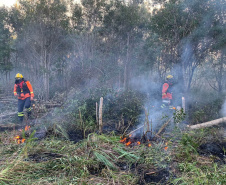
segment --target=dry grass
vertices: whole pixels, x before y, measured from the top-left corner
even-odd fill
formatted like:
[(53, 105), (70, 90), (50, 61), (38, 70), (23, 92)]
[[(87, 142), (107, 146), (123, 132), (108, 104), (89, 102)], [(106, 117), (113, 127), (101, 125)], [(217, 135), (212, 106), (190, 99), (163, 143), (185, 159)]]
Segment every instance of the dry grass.
[[(195, 132), (181, 133), (181, 136), (176, 135), (177, 140), (171, 139), (168, 143), (168, 150), (164, 151), (165, 142), (153, 143), (152, 147), (148, 147), (142, 144), (134, 147), (127, 147), (119, 142), (120, 138), (114, 135), (109, 136), (103, 135), (90, 134), (87, 139), (75, 144), (67, 140), (60, 138), (50, 137), (37, 142), (29, 138), (26, 143), (18, 145), (13, 138), (17, 133), (15, 132), (9, 132), (1, 133), (0, 138), (0, 184), (19, 184), (21, 185), (40, 184), (52, 185), (59, 184), (123, 184), (128, 185), (137, 184), (149, 172), (158, 171), (162, 169), (170, 168), (169, 174), (178, 176), (165, 183), (171, 182), (175, 184), (186, 183), (206, 183), (208, 181), (215, 184), (225, 182), (225, 167), (219, 164), (214, 163), (213, 158), (209, 156), (201, 156), (195, 151), (197, 142), (202, 143), (204, 138), (213, 137), (215, 141), (220, 139), (214, 130), (203, 130), (198, 134)], [(178, 140), (179, 136), (183, 139)], [(153, 175), (151, 172), (149, 175)]]

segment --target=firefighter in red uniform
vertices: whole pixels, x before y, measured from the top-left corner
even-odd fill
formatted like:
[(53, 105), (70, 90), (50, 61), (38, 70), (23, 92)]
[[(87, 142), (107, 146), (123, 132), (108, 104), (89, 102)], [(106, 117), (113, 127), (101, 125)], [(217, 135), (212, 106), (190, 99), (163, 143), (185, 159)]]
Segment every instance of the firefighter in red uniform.
[(164, 108), (164, 106), (168, 105), (172, 105), (173, 94), (172, 93), (173, 80), (173, 76), (172, 75), (168, 75), (166, 78), (166, 82), (163, 84), (162, 91), (162, 99), (163, 105), (160, 107)]
[(21, 122), (22, 123), (24, 115), (23, 109), (26, 108), (27, 110), (28, 117), (32, 116), (31, 115), (31, 102), (34, 98), (34, 95), (32, 86), (29, 81), (28, 81), (24, 79), (22, 74), (18, 73), (17, 73), (15, 77), (14, 94), (14, 96), (18, 97), (18, 116), (19, 122)]

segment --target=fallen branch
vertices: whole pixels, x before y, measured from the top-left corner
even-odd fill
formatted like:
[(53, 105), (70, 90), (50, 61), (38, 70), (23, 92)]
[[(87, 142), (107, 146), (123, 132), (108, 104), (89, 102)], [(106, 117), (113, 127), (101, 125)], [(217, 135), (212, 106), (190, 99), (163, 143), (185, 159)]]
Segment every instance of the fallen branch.
[(226, 122), (226, 117), (225, 117), (218, 119), (207, 122), (202, 123), (200, 124), (192, 125), (190, 126), (191, 125), (186, 126), (190, 129), (198, 129), (212, 126), (217, 125), (221, 123)]
[(161, 133), (170, 122), (173, 117), (173, 116), (159, 129), (159, 130), (156, 135), (158, 136), (160, 133), (161, 135)]
[(2, 118), (2, 119), (6, 117), (12, 116), (17, 114), (17, 112), (12, 112), (7, 114), (1, 115), (0, 114), (0, 118)]

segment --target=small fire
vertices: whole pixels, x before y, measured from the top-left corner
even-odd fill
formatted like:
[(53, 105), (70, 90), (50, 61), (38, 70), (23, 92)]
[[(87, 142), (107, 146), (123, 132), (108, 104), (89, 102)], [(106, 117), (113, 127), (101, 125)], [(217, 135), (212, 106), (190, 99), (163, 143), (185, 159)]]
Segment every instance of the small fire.
[(164, 149), (166, 152), (168, 148), (167, 144), (168, 146), (168, 142), (165, 143), (166, 147), (165, 145)]
[(151, 143), (150, 144), (149, 142), (148, 147), (151, 147)]
[(138, 140), (137, 145), (140, 145), (142, 143), (139, 141)]
[[(13, 138), (17, 141), (18, 144), (24, 143), (26, 139), (22, 138), (22, 137), (18, 135)], [(24, 128), (25, 131), (29, 131), (30, 127), (31, 126), (25, 126), (25, 130)], [(22, 130), (19, 131), (22, 132)]]
[(125, 144), (127, 146), (128, 146), (133, 142), (130, 141)]
[(17, 145), (18, 144), (24, 143), (26, 139), (25, 139), (18, 135), (19, 136), (17, 136), (13, 138), (17, 141)]
[(25, 126), (25, 131), (28, 131), (30, 128), (30, 126)]
[(130, 134), (129, 137), (132, 137), (132, 134)]
[(121, 138), (120, 143), (122, 143), (126, 142), (126, 137), (122, 139)]

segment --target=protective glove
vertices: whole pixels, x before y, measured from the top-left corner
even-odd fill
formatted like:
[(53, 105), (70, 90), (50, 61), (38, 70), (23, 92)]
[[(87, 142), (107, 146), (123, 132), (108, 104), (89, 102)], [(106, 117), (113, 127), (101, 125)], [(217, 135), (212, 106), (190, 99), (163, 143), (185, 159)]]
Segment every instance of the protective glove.
[(30, 100), (33, 101), (34, 99), (34, 97), (30, 97)]

